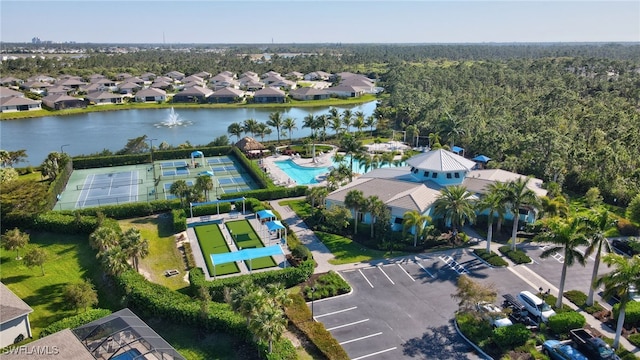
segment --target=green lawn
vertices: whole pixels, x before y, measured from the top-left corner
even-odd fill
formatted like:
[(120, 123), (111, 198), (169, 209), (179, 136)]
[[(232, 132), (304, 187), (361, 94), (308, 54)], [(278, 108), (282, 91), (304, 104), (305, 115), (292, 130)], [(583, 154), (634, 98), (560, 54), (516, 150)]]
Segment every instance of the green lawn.
[[(255, 248), (260, 248), (265, 247), (250, 223), (246, 220), (239, 220), (225, 223), (228, 229), (233, 233), (235, 242), (238, 249)], [(263, 257), (252, 259), (250, 264), (247, 260), (246, 262), (247, 266), (254, 270), (278, 266), (270, 255), (267, 257)]]
[(217, 224), (209, 224), (194, 227), (195, 232), (209, 272), (210, 276), (219, 275), (226, 275), (241, 272), (235, 262), (225, 264), (217, 265), (214, 273), (214, 268), (211, 259), (210, 254), (221, 254), (231, 252)]
[(312, 214), (312, 210), (311, 204), (304, 199), (300, 199), (298, 200), (287, 200), (279, 202), (279, 205), (284, 206), (289, 206), (300, 218), (304, 219), (310, 217)]
[[(178, 290), (186, 287), (190, 284), (184, 280), (185, 271), (184, 273), (185, 266), (181, 254), (177, 248), (175, 237), (172, 230), (172, 223), (170, 217), (158, 216), (133, 219), (122, 220), (118, 221), (123, 231), (125, 231), (129, 228), (134, 227), (140, 231), (142, 238), (149, 240), (149, 255), (140, 261), (140, 269), (148, 275), (150, 281), (163, 285), (172, 290)], [(169, 277), (164, 276), (164, 272), (171, 269), (176, 269), (180, 271), (180, 275)]]
[[(78, 282), (84, 278), (89, 278), (99, 291), (100, 307), (114, 309), (107, 291), (102, 283), (102, 272), (95, 257), (95, 251), (90, 248), (87, 236), (47, 233), (31, 233), (29, 246), (38, 246), (44, 249), (48, 255), (48, 259), (44, 265), (45, 275), (42, 277), (40, 268), (29, 268), (25, 266), (22, 260), (15, 260), (15, 252), (3, 251), (0, 260), (1, 273), (0, 280), (7, 286), (19, 297), (32, 307), (34, 311), (30, 315), (30, 321), (34, 336), (37, 339), (41, 330), (52, 323), (61, 319), (75, 314), (75, 309), (68, 309), (62, 295), (65, 285)], [(26, 252), (22, 250), (21, 257)]]
[(336, 265), (360, 262), (365, 262), (377, 259), (387, 258), (393, 256), (400, 256), (407, 255), (407, 253), (401, 252), (393, 252), (393, 253), (365, 248), (364, 246), (354, 242), (351, 239), (338, 235), (316, 231), (315, 234), (318, 238), (331, 252), (336, 258), (329, 261), (331, 264)]

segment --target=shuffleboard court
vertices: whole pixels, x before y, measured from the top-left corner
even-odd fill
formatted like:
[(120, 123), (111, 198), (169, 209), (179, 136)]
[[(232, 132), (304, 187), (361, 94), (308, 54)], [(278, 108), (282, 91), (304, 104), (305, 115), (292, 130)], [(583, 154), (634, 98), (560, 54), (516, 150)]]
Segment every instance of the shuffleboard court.
[(80, 192), (75, 207), (80, 208), (91, 206), (97, 206), (138, 201), (138, 185), (143, 183), (143, 179), (139, 178), (138, 171), (124, 171), (120, 172), (101, 174), (91, 174), (86, 177), (83, 184), (76, 187)]

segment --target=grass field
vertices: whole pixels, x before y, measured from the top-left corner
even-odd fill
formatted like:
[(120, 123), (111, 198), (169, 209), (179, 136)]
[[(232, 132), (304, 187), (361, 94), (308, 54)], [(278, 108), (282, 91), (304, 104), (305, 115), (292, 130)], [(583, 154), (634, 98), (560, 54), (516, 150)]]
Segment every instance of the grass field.
[[(41, 330), (52, 323), (61, 319), (75, 314), (75, 309), (68, 309), (63, 298), (63, 289), (68, 284), (78, 283), (83, 278), (89, 279), (99, 291), (100, 307), (107, 308), (114, 308), (109, 302), (108, 291), (101, 291), (101, 270), (98, 262), (95, 258), (95, 251), (90, 248), (87, 236), (47, 233), (31, 233), (29, 247), (40, 247), (46, 251), (48, 258), (44, 265), (45, 275), (42, 277), (40, 267), (29, 268), (25, 266), (23, 260), (15, 260), (16, 252), (3, 251), (0, 260), (1, 273), (0, 280), (19, 297), (32, 307), (34, 311), (29, 315), (34, 338), (37, 339)], [(19, 255), (24, 256), (26, 251), (22, 250)]]
[[(260, 248), (265, 247), (250, 223), (246, 220), (240, 220), (238, 221), (226, 222), (227, 228), (234, 234), (234, 238), (236, 245), (239, 249), (254, 248)], [(250, 264), (248, 260), (244, 262), (254, 270), (272, 267), (277, 265), (271, 256), (252, 259)]]
[(368, 249), (348, 238), (338, 235), (316, 231), (315, 234), (318, 238), (331, 252), (336, 257), (328, 262), (335, 265), (361, 262), (365, 262), (377, 259), (387, 258), (391, 256), (401, 256), (406, 255), (406, 253), (397, 251), (392, 253), (383, 251)]
[[(217, 224), (209, 224), (194, 227), (195, 232), (209, 272), (210, 276), (214, 276), (214, 268), (211, 259), (210, 254), (218, 254), (231, 252)], [(215, 268), (215, 275), (226, 275), (240, 272), (239, 268), (235, 263), (230, 263), (218, 265)]]
[[(184, 271), (185, 266), (181, 255), (176, 245), (176, 241), (172, 229), (171, 217), (166, 216), (154, 216), (150, 217), (122, 220), (118, 221), (123, 231), (135, 226), (140, 232), (142, 238), (149, 240), (149, 255), (145, 258), (140, 260), (139, 266), (141, 271), (146, 273), (150, 281), (163, 285), (170, 289), (175, 290), (183, 289), (189, 285), (184, 279), (185, 272)], [(180, 275), (169, 277), (164, 276), (164, 272), (171, 269), (176, 269), (180, 271)]]

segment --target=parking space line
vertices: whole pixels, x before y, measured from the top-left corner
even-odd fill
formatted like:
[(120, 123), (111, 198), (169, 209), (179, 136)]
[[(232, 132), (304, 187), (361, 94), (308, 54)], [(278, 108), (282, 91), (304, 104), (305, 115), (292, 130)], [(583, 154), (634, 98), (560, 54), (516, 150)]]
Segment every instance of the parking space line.
[(358, 357), (359, 358), (354, 358), (351, 360), (359, 360), (373, 356), (390, 351), (397, 349), (397, 347), (392, 347), (394, 348), (391, 348), (383, 350), (373, 353)]
[(371, 288), (375, 288), (374, 287), (370, 281), (368, 279), (359, 268), (358, 271), (364, 278), (370, 286)]
[(395, 264), (399, 267), (400, 267), (405, 274), (414, 282), (415, 282), (415, 280), (403, 267), (399, 264)]
[(395, 284), (392, 280), (388, 275), (389, 274), (386, 274), (382, 268), (383, 267), (378, 266), (378, 268), (385, 276), (394, 286)]
[(377, 333), (365, 336), (358, 338), (345, 341), (338, 343), (341, 345), (342, 345), (357, 341), (362, 340), (376, 336), (383, 334), (382, 332), (379, 332)]
[(319, 318), (327, 316), (333, 315), (352, 310), (357, 309), (357, 306), (353, 306), (355, 307), (352, 307), (336, 311), (320, 315), (317, 315), (313, 318)]
[(367, 318), (367, 319), (360, 320), (355, 322), (345, 324), (325, 329), (328, 331), (330, 331), (338, 329), (345, 327), (359, 324), (365, 322), (369, 321), (370, 319)]
[(426, 268), (422, 267), (424, 266), (418, 262), (415, 263), (418, 264), (422, 269), (423, 270), (432, 278), (435, 278), (435, 276), (429, 272)]

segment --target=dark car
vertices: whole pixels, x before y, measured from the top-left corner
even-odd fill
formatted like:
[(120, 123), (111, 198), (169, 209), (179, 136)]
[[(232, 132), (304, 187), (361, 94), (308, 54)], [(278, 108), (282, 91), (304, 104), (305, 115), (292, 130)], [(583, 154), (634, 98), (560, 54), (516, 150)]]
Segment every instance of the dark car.
[(548, 355), (551, 359), (556, 360), (590, 360), (586, 356), (573, 347), (567, 343), (562, 342), (555, 340), (548, 340), (543, 343), (543, 352)]
[(611, 244), (618, 252), (629, 256), (633, 256), (640, 253), (640, 242), (636, 239), (631, 238), (627, 239), (615, 239), (611, 240)]

